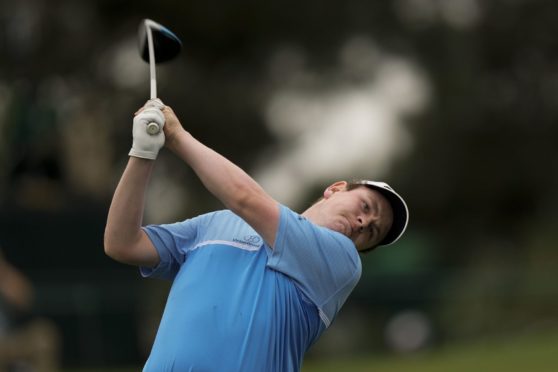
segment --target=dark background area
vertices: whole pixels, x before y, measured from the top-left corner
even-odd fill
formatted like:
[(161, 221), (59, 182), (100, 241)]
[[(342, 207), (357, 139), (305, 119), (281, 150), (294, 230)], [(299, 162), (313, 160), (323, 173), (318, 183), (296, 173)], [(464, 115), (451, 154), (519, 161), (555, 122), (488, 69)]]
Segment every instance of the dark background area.
[[(102, 253), (103, 230), (110, 199), (125, 164), (131, 141), (131, 117), (148, 97), (148, 71), (136, 52), (136, 32), (141, 19), (149, 17), (171, 28), (183, 41), (184, 49), (178, 59), (158, 67), (159, 93), (195, 136), (253, 174), (274, 155), (280, 156), (290, 143), (269, 126), (268, 108), (278, 92), (295, 91), (313, 98), (367, 85), (370, 71), (373, 87), (380, 83), (380, 67), (391, 67), (389, 55), (414, 67), (426, 81), (425, 104), (400, 117), (398, 124), (407, 134), (408, 149), (384, 161), (387, 171), (370, 170), (367, 174), (387, 180), (407, 199), (412, 214), (409, 230), (401, 242), (363, 257), (364, 277), (334, 325), (308, 356), (406, 352), (494, 334), (512, 336), (531, 329), (558, 327), (557, 193), (558, 129), (558, 3), (552, 1), (498, 0), (302, 1), (112, 1), (26, 0), (15, 2), (0, 1), (0, 244), (6, 257), (30, 277), (37, 289), (36, 312), (53, 320), (62, 331), (64, 366), (142, 365), (165, 298), (168, 283), (141, 280), (136, 268), (116, 264)], [(154, 186), (162, 200), (177, 200), (178, 207), (151, 201), (148, 222), (165, 222), (221, 207), (186, 168), (169, 154), (161, 153), (156, 179), (167, 182)], [(356, 38), (369, 42), (385, 64), (368, 65), (365, 58), (351, 60), (356, 69), (349, 73), (340, 67), (340, 51)], [(327, 184), (317, 177), (305, 183), (301, 199), (293, 199), (291, 208), (302, 210)], [(393, 344), (389, 329), (406, 330), (423, 341), (411, 346)], [(360, 165), (345, 164), (345, 172), (366, 173)], [(321, 130), (320, 123), (313, 123), (317, 136)], [(337, 178), (332, 165), (331, 183)]]

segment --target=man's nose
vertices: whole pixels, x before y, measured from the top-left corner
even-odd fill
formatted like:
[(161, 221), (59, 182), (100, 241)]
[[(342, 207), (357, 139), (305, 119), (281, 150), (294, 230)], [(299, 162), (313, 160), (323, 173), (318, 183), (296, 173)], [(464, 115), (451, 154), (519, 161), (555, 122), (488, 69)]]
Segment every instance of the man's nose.
[(364, 216), (359, 216), (358, 215), (357, 220), (358, 225), (357, 225), (359, 232), (363, 232), (368, 229), (371, 229), (373, 224), (376, 219), (374, 216), (362, 217)]
[(359, 232), (363, 232), (365, 228), (365, 221), (363, 217), (362, 216), (358, 216), (357, 219), (357, 225)]

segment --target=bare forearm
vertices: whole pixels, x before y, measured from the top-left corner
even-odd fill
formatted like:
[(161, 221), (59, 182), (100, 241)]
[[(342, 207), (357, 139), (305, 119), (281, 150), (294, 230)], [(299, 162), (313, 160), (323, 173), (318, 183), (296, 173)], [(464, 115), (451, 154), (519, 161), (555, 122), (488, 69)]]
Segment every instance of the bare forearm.
[(198, 141), (187, 132), (182, 132), (177, 137), (173, 143), (171, 150), (192, 168), (207, 189), (216, 197), (228, 208), (236, 212), (243, 208), (244, 202), (251, 197), (256, 197), (260, 194), (265, 195), (263, 189), (245, 172), (239, 167), (218, 153)]
[(166, 119), (165, 129), (166, 140), (165, 145), (188, 165), (192, 168), (207, 190), (220, 200), (225, 206), (245, 220), (250, 226), (256, 230), (269, 245), (273, 247), (279, 219), (279, 204), (265, 192), (247, 173), (224, 157), (198, 141), (188, 132), (184, 130), (171, 108), (167, 106), (163, 109)]
[(134, 157), (130, 157), (128, 164), (115, 191), (111, 205), (109, 210), (105, 232), (105, 250), (107, 254), (113, 256), (122, 250), (132, 246), (140, 239), (142, 221), (145, 204), (145, 196), (148, 184), (152, 171), (154, 163), (153, 161), (138, 158)]

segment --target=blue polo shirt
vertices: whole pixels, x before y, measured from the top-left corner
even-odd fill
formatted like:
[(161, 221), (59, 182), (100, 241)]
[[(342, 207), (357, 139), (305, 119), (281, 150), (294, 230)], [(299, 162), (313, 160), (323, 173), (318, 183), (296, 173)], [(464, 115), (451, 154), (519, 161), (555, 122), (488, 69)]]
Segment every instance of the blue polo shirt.
[(146, 226), (145, 230), (159, 253), (160, 263), (155, 268), (140, 268), (143, 276), (169, 279), (173, 282), (158, 331), (144, 371), (191, 371), (226, 372), (299, 371), (306, 351), (330, 324), (360, 278), (361, 262), (353, 242), (342, 234), (316, 225), (282, 205), (274, 249), (270, 248), (256, 232), (238, 216), (227, 210), (205, 214), (185, 221), (172, 224)]

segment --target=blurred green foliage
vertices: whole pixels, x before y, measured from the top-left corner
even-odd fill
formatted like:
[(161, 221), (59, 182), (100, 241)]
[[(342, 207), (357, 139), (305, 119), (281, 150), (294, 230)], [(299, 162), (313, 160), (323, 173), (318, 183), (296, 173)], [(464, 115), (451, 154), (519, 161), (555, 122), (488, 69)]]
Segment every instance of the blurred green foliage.
[[(508, 338), (501, 337), (456, 344), (433, 351), (428, 351), (406, 356), (387, 355), (356, 355), (349, 358), (340, 358), (332, 357), (320, 360), (316, 359), (307, 360), (302, 368), (302, 372), (327, 372), (331, 371), (372, 372), (395, 372), (399, 371), (414, 372), (462, 372), (475, 371), (484, 372), (505, 370), (511, 372), (533, 371), (542, 372), (551, 372), (555, 370), (558, 336), (557, 330), (545, 330), (540, 332), (529, 333)], [(136, 371), (139, 367), (128, 368), (104, 368), (95, 372), (129, 372)], [(63, 372), (94, 372), (89, 369), (68, 369)]]
[(547, 330), (540, 333), (525, 334), (508, 338), (503, 337), (479, 340), (475, 342), (460, 343), (434, 351), (424, 352), (415, 355), (399, 356), (387, 356), (383, 355), (362, 357), (358, 356), (337, 360), (313, 360), (305, 363), (302, 372), (324, 372), (344, 370), (354, 372), (394, 372), (398, 371), (413, 372), (443, 372), (447, 371), (460, 372), (477, 371), (481, 372), (496, 371), (506, 371), (515, 372), (526, 371), (549, 372), (554, 371), (556, 364), (556, 354), (558, 350), (558, 338), (556, 330), (551, 331)]
[[(409, 233), (398, 246), (381, 248), (363, 258), (364, 277), (334, 325), (310, 353), (316, 357), (329, 352), (379, 353), (388, 350), (384, 334), (387, 323), (398, 313), (416, 309), (426, 316), (432, 329), (427, 346), (439, 346), (449, 342), (510, 333), (558, 322), (557, 188), (558, 139), (558, 3), (549, 0), (359, 1), (167, 1), (72, 1), (0, 1), (0, 241), (7, 257), (31, 276), (38, 288), (37, 311), (56, 320), (64, 332), (66, 364), (73, 366), (133, 364), (144, 359), (168, 287), (164, 284), (144, 284), (133, 269), (114, 264), (101, 253), (104, 218), (130, 145), (129, 124), (132, 112), (148, 98), (147, 79), (134, 81), (133, 63), (116, 70), (121, 50), (134, 52), (134, 36), (141, 18), (150, 17), (168, 26), (184, 40), (184, 55), (159, 70), (159, 91), (197, 137), (250, 171), (280, 147), (279, 140), (266, 125), (265, 105), (282, 81), (270, 73), (270, 62), (280, 50), (298, 50), (305, 70), (329, 89), (339, 80), (340, 49), (353, 37), (365, 38), (385, 52), (415, 64), (428, 79), (432, 96), (426, 111), (404, 118), (412, 140), (410, 152), (394, 160), (387, 178), (406, 198), (412, 211)], [(164, 153), (158, 179), (171, 179), (189, 191), (188, 203), (179, 203), (178, 217), (220, 207), (186, 168)], [(456, 354), (440, 362), (402, 361), (398, 370), (437, 370), (437, 362), (459, 367), (469, 357)], [(525, 365), (513, 348), (509, 345), (508, 371)], [(320, 190), (324, 185), (308, 185), (308, 202), (316, 198), (309, 190)], [(485, 347), (469, 350), (474, 359)], [(344, 84), (361, 84), (358, 75)]]

